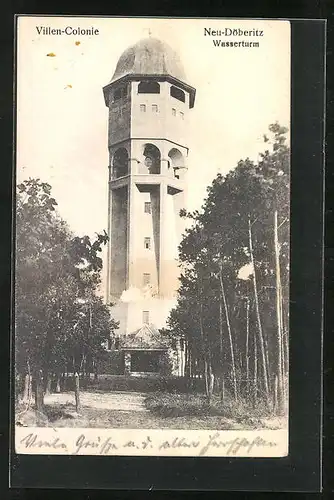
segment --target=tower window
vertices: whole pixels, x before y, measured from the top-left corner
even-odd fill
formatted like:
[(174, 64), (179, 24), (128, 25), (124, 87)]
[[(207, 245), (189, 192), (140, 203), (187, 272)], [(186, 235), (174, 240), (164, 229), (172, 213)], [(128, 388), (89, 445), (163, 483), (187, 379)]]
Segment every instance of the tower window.
[(146, 144), (144, 147), (143, 155), (145, 159), (144, 162), (150, 174), (160, 174), (160, 169), (161, 155), (159, 150), (155, 145), (151, 144)]
[(184, 113), (182, 112), (180, 112), (180, 116), (183, 121), (184, 118)]
[(144, 240), (144, 248), (150, 250), (151, 248), (151, 241), (150, 237), (145, 237)]
[(144, 324), (148, 324), (149, 322), (149, 311), (143, 311), (142, 316), (143, 322)]
[(160, 92), (160, 86), (158, 82), (152, 81), (143, 81), (139, 83), (138, 88), (138, 93), (141, 94), (159, 94)]
[(158, 106), (156, 104), (152, 104), (152, 112), (157, 113), (158, 111)]
[(116, 89), (115, 89), (113, 97), (113, 101), (117, 101), (118, 100), (126, 97), (127, 95), (127, 86), (122, 86)]
[(184, 159), (182, 154), (178, 149), (174, 148), (172, 148), (168, 154), (169, 159), (170, 158), (172, 168), (173, 168), (174, 172), (174, 176), (176, 179), (180, 179), (180, 174), (182, 175), (184, 167)]
[(115, 151), (113, 158), (112, 166), (113, 168), (113, 175), (115, 178), (122, 177), (128, 174), (128, 165), (129, 159), (127, 150), (124, 148), (119, 148), (119, 149)]
[(176, 109), (174, 108), (172, 108), (172, 115), (175, 116), (176, 116)]
[(148, 273), (143, 273), (143, 285), (145, 286), (149, 284), (150, 284), (150, 274)]
[(140, 104), (140, 111), (142, 112), (146, 112), (146, 105), (144, 104)]
[(171, 86), (170, 91), (170, 95), (176, 99), (184, 103), (185, 101), (185, 93), (180, 89), (174, 86)]
[(144, 213), (152, 214), (151, 213), (151, 202), (145, 202), (144, 205)]

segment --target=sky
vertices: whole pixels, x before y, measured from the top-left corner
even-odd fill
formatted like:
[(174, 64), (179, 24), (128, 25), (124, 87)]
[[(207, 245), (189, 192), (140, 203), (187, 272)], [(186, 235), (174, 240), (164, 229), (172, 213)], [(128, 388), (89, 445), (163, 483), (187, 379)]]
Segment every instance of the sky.
[[(77, 235), (90, 235), (107, 228), (108, 194), (108, 160), (107, 138), (108, 110), (104, 102), (102, 89), (112, 78), (119, 57), (126, 48), (149, 35), (166, 42), (179, 53), (189, 84), (196, 88), (196, 101), (189, 118), (188, 196), (187, 209), (193, 210), (201, 207), (208, 186), (219, 171), (223, 174), (234, 168), (239, 160), (247, 157), (256, 160), (260, 151), (264, 150), (263, 135), (274, 121), (290, 127), (290, 25), (288, 21), (259, 20), (118, 18), (20, 17), (18, 27), (17, 82), (17, 152), (16, 173), (18, 182), (33, 176), (52, 184), (52, 192), (58, 203), (58, 211)], [(98, 28), (99, 34), (94, 36), (38, 34), (36, 27), (42, 26), (56, 28)], [(204, 28), (215, 30), (260, 30), (264, 36), (204, 36)], [(214, 47), (213, 38), (228, 41), (258, 41), (260, 47)]]

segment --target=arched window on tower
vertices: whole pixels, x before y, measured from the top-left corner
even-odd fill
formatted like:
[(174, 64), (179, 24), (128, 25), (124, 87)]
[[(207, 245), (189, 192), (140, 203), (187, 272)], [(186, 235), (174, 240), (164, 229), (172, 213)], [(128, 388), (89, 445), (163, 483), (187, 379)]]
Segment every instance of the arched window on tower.
[(161, 155), (159, 150), (156, 146), (152, 144), (146, 144), (144, 147), (144, 153), (143, 153), (145, 158), (144, 162), (150, 174), (160, 174), (160, 171)]
[(151, 80), (147, 80), (149, 81), (141, 81), (138, 86), (138, 93), (141, 94), (159, 94), (160, 92), (160, 86), (158, 82)]
[(178, 179), (182, 179), (184, 175), (185, 167), (184, 162), (184, 158), (181, 152), (176, 148), (172, 148), (169, 152), (168, 155), (172, 169), (173, 169), (173, 174), (174, 178)]
[(116, 178), (122, 177), (128, 174), (128, 161), (129, 159), (127, 150), (124, 148), (119, 148), (115, 153), (113, 159), (113, 177)]
[(185, 103), (185, 93), (180, 89), (174, 86), (171, 86), (170, 89), (170, 95), (176, 99), (184, 103)]
[(127, 97), (128, 91), (127, 86), (125, 85), (121, 85), (114, 90), (113, 97), (113, 102), (124, 98)]

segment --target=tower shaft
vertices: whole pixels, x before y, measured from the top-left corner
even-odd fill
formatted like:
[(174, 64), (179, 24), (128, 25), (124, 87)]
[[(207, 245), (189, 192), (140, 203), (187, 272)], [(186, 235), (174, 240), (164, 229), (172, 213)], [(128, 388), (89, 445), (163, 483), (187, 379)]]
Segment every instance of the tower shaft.
[[(113, 315), (120, 323), (120, 333), (130, 333), (145, 324), (152, 324), (158, 328), (165, 326), (167, 316), (175, 301), (178, 284), (179, 271), (177, 250), (183, 228), (179, 212), (185, 205), (186, 180), (188, 148), (186, 139), (188, 111), (194, 100), (194, 89), (169, 74), (156, 74), (151, 64), (145, 69), (145, 62), (141, 54), (140, 69), (143, 74), (133, 73), (128, 69), (129, 59), (126, 52), (121, 57), (115, 73), (121, 75), (125, 65), (130, 72), (110, 83), (104, 89), (105, 100), (109, 110), (109, 124), (108, 143), (110, 160), (109, 165), (109, 205), (108, 222), (109, 232), (107, 302), (113, 304)], [(153, 53), (158, 65), (165, 53)], [(155, 51), (162, 50), (161, 45), (150, 41)]]

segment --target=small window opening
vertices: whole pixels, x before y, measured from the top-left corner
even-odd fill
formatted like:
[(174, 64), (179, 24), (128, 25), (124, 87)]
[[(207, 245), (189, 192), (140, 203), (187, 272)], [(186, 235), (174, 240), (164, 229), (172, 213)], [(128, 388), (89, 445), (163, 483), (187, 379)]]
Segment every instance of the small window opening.
[(143, 311), (142, 318), (143, 318), (143, 322), (144, 324), (148, 324), (149, 322), (149, 311)]
[(176, 116), (176, 109), (174, 108), (172, 108), (172, 115), (175, 116)]
[(159, 94), (160, 92), (160, 86), (158, 82), (152, 81), (143, 81), (139, 83), (138, 88), (138, 93), (141, 94)]
[(140, 111), (142, 112), (146, 112), (146, 105), (144, 104), (140, 104)]
[(185, 101), (185, 93), (180, 89), (174, 86), (171, 86), (170, 91), (170, 95), (176, 99), (184, 103)]
[(145, 237), (144, 240), (144, 248), (150, 250), (151, 248), (151, 241), (150, 237)]
[(157, 113), (158, 111), (158, 106), (156, 104), (152, 104), (152, 112)]
[(144, 205), (144, 213), (152, 214), (151, 213), (151, 202), (145, 202)]

